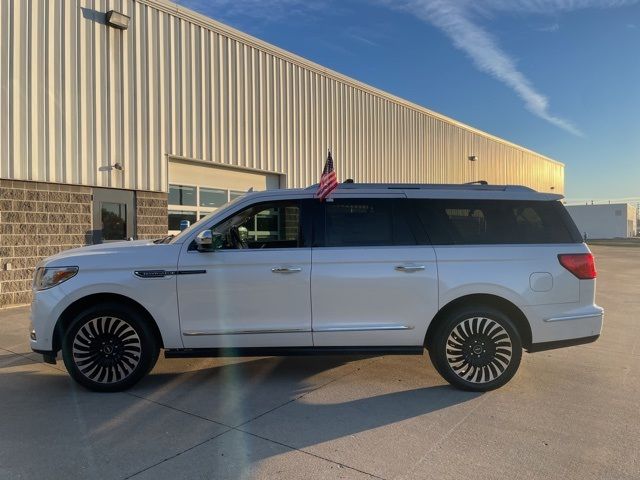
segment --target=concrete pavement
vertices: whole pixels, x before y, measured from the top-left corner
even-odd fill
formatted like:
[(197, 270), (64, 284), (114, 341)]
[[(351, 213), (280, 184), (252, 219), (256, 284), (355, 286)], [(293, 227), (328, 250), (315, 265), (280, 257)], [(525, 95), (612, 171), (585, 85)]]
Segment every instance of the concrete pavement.
[(37, 355), (30, 353), (27, 340), (28, 312), (24, 307), (0, 311), (0, 478), (202, 479), (279, 478), (332, 479), (336, 478), (607, 479), (638, 479), (640, 473), (640, 254), (635, 248), (594, 246), (599, 272), (597, 301), (606, 308), (605, 331), (595, 344), (523, 356), (519, 373), (505, 388), (485, 394), (464, 393), (450, 388), (436, 373), (426, 357), (350, 357), (160, 360), (151, 375), (127, 393), (97, 394), (82, 389), (68, 377), (61, 362), (54, 366), (43, 364)]

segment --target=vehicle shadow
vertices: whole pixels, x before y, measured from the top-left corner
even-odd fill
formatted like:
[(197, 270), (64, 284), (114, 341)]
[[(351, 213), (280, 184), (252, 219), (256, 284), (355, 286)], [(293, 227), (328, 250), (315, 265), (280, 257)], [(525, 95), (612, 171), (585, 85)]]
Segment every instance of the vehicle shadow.
[[(153, 373), (131, 391), (135, 394), (226, 425), (259, 437), (270, 438), (294, 448), (302, 449), (423, 416), (473, 400), (482, 394), (456, 390), (448, 385), (429, 385), (429, 379), (411, 379), (412, 372), (403, 371), (401, 357), (396, 357), (396, 363), (381, 366), (382, 357), (366, 356), (355, 357), (328, 356), (324, 357), (270, 357), (240, 361), (216, 367), (182, 373)], [(371, 382), (377, 385), (372, 389), (368, 380), (351, 383), (346, 377), (360, 369), (391, 368), (398, 376), (387, 380), (389, 375)], [(259, 451), (248, 452), (252, 462), (264, 459)], [(420, 359), (418, 372), (424, 378), (427, 365)], [(331, 392), (326, 392), (321, 388), (333, 384)], [(317, 390), (323, 394), (304, 395)], [(337, 386), (342, 376), (346, 379)], [(368, 394), (373, 389), (376, 394)]]
[(0, 370), (20, 366), (43, 363), (40, 359), (36, 359), (28, 357), (24, 355), (12, 353), (8, 353), (0, 355)]
[[(65, 462), (65, 470), (71, 475), (93, 470), (102, 472), (102, 478), (120, 478), (155, 465), (171, 451), (177, 456), (169, 462), (163, 462), (147, 473), (165, 477), (164, 468), (182, 468), (199, 478), (223, 478), (224, 468), (234, 472), (232, 478), (244, 478), (260, 462), (294, 449), (326, 448), (325, 442), (334, 441), (335, 456), (346, 455), (353, 437), (362, 434), (375, 437), (378, 445), (387, 441), (402, 442), (404, 427), (381, 428), (411, 420), (409, 432), (416, 428), (433, 435), (444, 423), (439, 412), (477, 398), (479, 394), (463, 392), (435, 383), (424, 363), (397, 358), (328, 356), (324, 357), (273, 357), (238, 359), (199, 359), (160, 361), (157, 369), (129, 391), (115, 395), (90, 392), (77, 385), (65, 374), (25, 363), (21, 368), (0, 370), (0, 438), (0, 449), (7, 458), (23, 459), (25, 452), (9, 440), (16, 436), (41, 438), (38, 462), (19, 461), (9, 470), (17, 475), (36, 476), (46, 473), (48, 466), (67, 450), (84, 452)], [(126, 452), (137, 452), (135, 461)], [(224, 448), (224, 461), (217, 452)]]

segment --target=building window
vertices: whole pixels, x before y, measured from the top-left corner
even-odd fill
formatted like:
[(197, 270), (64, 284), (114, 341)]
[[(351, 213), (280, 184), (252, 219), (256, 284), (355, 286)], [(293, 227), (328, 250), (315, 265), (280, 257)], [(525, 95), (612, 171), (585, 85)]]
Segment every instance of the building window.
[(228, 190), (203, 187), (199, 187), (199, 206), (204, 207), (208, 207), (217, 208), (223, 205), (228, 202), (229, 193)]
[(101, 202), (101, 209), (102, 231), (102, 241), (117, 240), (126, 240), (126, 204), (107, 202)]
[(197, 222), (197, 216), (196, 212), (192, 211), (178, 210), (169, 210), (168, 215), (168, 226), (170, 231), (179, 231), (181, 221), (188, 220), (191, 224)]
[(233, 200), (238, 197), (243, 195), (243, 194), (247, 192), (230, 190), (230, 200)]
[(174, 233), (180, 231), (180, 221), (187, 220), (192, 224), (213, 212), (228, 202), (246, 193), (241, 191), (194, 185), (182, 185), (170, 184), (169, 189), (168, 209), (169, 221), (169, 232)]
[(169, 205), (192, 206), (196, 206), (197, 191), (195, 186), (173, 185), (169, 185)]

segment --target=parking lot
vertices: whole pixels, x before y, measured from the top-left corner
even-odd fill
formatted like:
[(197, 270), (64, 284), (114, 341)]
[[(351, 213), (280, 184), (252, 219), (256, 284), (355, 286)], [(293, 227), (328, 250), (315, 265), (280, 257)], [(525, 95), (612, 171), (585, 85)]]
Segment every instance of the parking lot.
[(152, 374), (127, 393), (98, 394), (85, 391), (69, 378), (61, 361), (55, 366), (42, 363), (40, 357), (30, 352), (27, 340), (28, 309), (18, 308), (0, 311), (0, 479), (28, 478), (67, 479), (71, 478), (134, 479), (338, 478), (599, 479), (639, 479), (640, 471), (640, 250), (635, 248), (595, 246), (599, 274), (597, 302), (607, 310), (602, 338), (594, 344), (524, 356), (519, 373), (505, 388), (481, 395), (453, 390), (436, 373), (426, 356), (345, 357), (160, 360)]

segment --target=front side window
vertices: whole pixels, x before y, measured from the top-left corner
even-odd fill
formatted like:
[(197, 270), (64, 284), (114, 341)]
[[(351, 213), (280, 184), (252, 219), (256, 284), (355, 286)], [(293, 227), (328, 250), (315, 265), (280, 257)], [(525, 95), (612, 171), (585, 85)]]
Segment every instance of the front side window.
[(373, 199), (337, 199), (332, 202), (326, 202), (325, 209), (324, 236), (325, 234), (324, 246), (332, 247), (412, 245), (415, 241), (409, 227), (405, 221), (404, 215), (396, 205), (397, 199), (389, 199), (375, 198)]
[(214, 231), (223, 234), (223, 249), (252, 249), (275, 248), (295, 248), (300, 246), (300, 207), (298, 202), (271, 202), (254, 205), (235, 214), (213, 228)]

